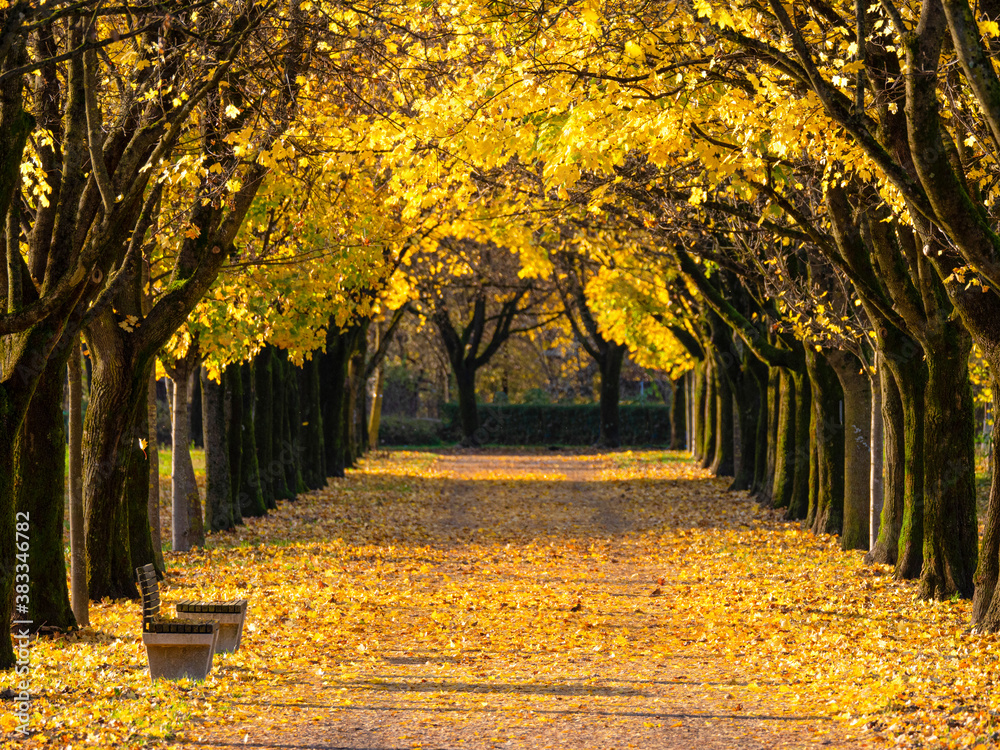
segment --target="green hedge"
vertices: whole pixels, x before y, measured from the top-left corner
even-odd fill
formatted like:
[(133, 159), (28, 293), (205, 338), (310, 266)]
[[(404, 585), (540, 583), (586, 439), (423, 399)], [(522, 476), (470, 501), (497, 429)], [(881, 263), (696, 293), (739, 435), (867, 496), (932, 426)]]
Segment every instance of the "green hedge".
[(443, 426), (440, 420), (415, 418), (403, 416), (383, 416), (380, 421), (379, 428), (379, 446), (436, 446), (442, 443), (441, 431)]
[[(525, 445), (592, 445), (599, 439), (600, 409), (598, 404), (569, 405), (505, 404), (506, 405), (479, 405), (480, 428), (477, 439), (484, 444)], [(620, 440), (623, 445), (669, 445), (671, 436), (670, 407), (662, 404), (628, 404), (620, 406)], [(443, 434), (447, 439), (458, 440), (461, 434), (457, 403), (442, 404)]]

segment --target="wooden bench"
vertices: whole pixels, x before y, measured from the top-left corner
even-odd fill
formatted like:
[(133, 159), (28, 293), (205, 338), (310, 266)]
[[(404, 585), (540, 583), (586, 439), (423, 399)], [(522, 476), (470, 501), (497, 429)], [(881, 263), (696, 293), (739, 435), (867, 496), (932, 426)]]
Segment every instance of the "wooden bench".
[(248, 604), (246, 599), (217, 602), (200, 602), (189, 600), (184, 600), (177, 603), (176, 608), (177, 613), (187, 619), (204, 622), (216, 622), (219, 626), (219, 636), (216, 645), (216, 653), (229, 653), (234, 652), (239, 648)]
[(214, 622), (202, 622), (189, 619), (164, 618), (160, 616), (160, 600), (158, 583), (154, 567), (150, 564), (135, 569), (142, 597), (143, 617), (143, 642), (146, 650), (151, 679), (182, 679), (205, 680), (210, 670), (220, 627)]

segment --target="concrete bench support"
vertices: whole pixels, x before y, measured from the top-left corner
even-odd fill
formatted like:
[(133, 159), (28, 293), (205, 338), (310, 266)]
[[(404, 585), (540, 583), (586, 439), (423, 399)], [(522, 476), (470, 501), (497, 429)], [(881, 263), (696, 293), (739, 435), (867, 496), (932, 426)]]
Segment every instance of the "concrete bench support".
[(194, 680), (204, 680), (210, 671), (216, 644), (219, 637), (219, 630), (216, 626), (211, 633), (156, 633), (144, 632), (143, 637), (152, 679), (167, 679), (174, 680), (186, 678)]

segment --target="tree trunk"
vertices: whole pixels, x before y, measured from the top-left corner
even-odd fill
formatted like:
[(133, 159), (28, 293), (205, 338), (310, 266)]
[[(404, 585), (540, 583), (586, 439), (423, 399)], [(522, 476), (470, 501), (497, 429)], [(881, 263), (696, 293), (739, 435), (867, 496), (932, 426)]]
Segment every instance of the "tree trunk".
[(794, 406), (795, 410), (794, 423), (794, 446), (791, 460), (794, 472), (791, 495), (786, 516), (789, 520), (804, 520), (808, 511), (810, 456), (812, 441), (817, 437), (810, 435), (811, 409), (811, 387), (806, 373), (792, 371), (791, 376), (794, 386)]
[(275, 462), (273, 471), (271, 475), (274, 495), (275, 499), (288, 500), (294, 499), (294, 494), (289, 487), (287, 480), (287, 463), (294, 458), (291, 447), (286, 441), (288, 415), (287, 410), (287, 400), (285, 391), (287, 384), (284, 374), (283, 362), (274, 347), (268, 347), (271, 362), (272, 386), (273, 428), (270, 436), (272, 457)]
[(190, 422), (189, 435), (193, 446), (197, 448), (203, 448), (203, 434), (204, 430), (202, 422), (202, 396), (199, 372), (200, 366), (192, 371), (192, 378), (188, 390), (188, 411)]
[(197, 492), (197, 487), (190, 481), (193, 474), (190, 452), (190, 417), (188, 413), (188, 396), (189, 380), (187, 367), (179, 365), (172, 378), (173, 390), (171, 409), (172, 439), (171, 488), (172, 528), (172, 547), (174, 552), (187, 552), (193, 547), (191, 508), (192, 504), (190, 495)]
[(284, 382), (286, 418), (285, 423), (285, 434), (286, 448), (289, 458), (284, 464), (286, 471), (286, 482), (292, 500), (306, 490), (302, 469), (305, 447), (302, 440), (301, 410), (298, 386), (297, 370), (287, 358), (287, 353), (283, 352), (281, 357)]
[(206, 524), (212, 532), (226, 531), (234, 527), (232, 508), (232, 493), (230, 469), (230, 451), (228, 441), (228, 425), (226, 417), (224, 385), (208, 378), (207, 368), (200, 368), (203, 439), (205, 454), (206, 486), (205, 505)]
[(782, 403), (781, 383), (782, 379), (780, 368), (768, 366), (768, 373), (766, 385), (767, 414), (764, 425), (766, 441), (763, 481), (757, 496), (759, 502), (767, 506), (773, 505), (779, 438), (779, 428)]
[(680, 451), (685, 449), (688, 443), (686, 416), (686, 393), (687, 373), (676, 380), (672, 382), (671, 417), (671, 450)]
[(302, 414), (302, 434), (304, 450), (303, 475), (306, 486), (309, 490), (322, 489), (326, 484), (324, 432), (320, 401), (319, 352), (315, 352), (312, 359), (306, 361), (299, 373), (300, 394)]
[(844, 550), (854, 549), (869, 550), (869, 520), (871, 497), (871, 440), (872, 398), (870, 380), (862, 371), (861, 362), (853, 355), (842, 351), (831, 355), (831, 363), (836, 371), (843, 389), (844, 401), (844, 469), (843, 526), (841, 545)]
[(707, 362), (703, 360), (696, 364), (693, 373), (693, 397), (691, 401), (692, 408), (693, 442), (692, 454), (695, 460), (700, 462), (704, 454), (704, 447), (706, 387), (707, 381), (706, 376)]
[(165, 572), (160, 516), (159, 453), (159, 445), (157, 431), (157, 405), (155, 364), (147, 383), (147, 434), (146, 438), (149, 469), (147, 493), (147, 512), (154, 555), (154, 565), (160, 576)]
[(875, 544), (870, 552), (865, 557), (865, 562), (889, 565), (896, 565), (900, 547), (900, 536), (903, 523), (905, 502), (904, 495), (906, 466), (903, 405), (895, 379), (887, 365), (883, 362), (879, 372), (881, 395), (880, 399), (882, 416), (882, 493), (883, 501)]
[(84, 627), (89, 625), (89, 601), (87, 593), (86, 560), (82, 474), (83, 470), (82, 447), (83, 428), (82, 403), (82, 383), (81, 348), (77, 337), (68, 361), (69, 369), (69, 470), (68, 475), (69, 495), (70, 549), (71, 570), (70, 577), (70, 596), (73, 613), (79, 626)]
[(795, 448), (796, 432), (795, 385), (789, 372), (781, 371), (778, 400), (778, 418), (776, 436), (774, 474), (771, 497), (771, 506), (777, 508), (787, 508), (792, 500), (795, 475)]
[(716, 381), (716, 436), (713, 461), (710, 468), (715, 476), (733, 477), (735, 473), (735, 437), (732, 376), (724, 370), (721, 363), (717, 363), (715, 370), (717, 374)]
[(243, 471), (242, 463), (243, 457), (243, 396), (241, 364), (229, 364), (223, 374), (222, 379), (224, 404), (228, 405), (227, 412), (226, 440), (228, 445), (229, 480), (231, 492), (230, 504), (232, 521), (235, 526), (243, 524), (241, 494)]
[[(979, 632), (995, 632), (1000, 630), (1000, 592), (997, 585), (1000, 574), (1000, 469), (1000, 435), (996, 419), (989, 444), (989, 460), (992, 471), (986, 521), (978, 567), (976, 572), (972, 614), (972, 626)], [(994, 414), (1000, 414), (1000, 369), (991, 366), (992, 373), (991, 380)]]
[(968, 357), (972, 342), (968, 334), (954, 323), (949, 325), (928, 360), (928, 376), (924, 406), (924, 559), (920, 583), (920, 595), (924, 598), (945, 599), (956, 594), (962, 597), (972, 597), (978, 552), (976, 507), (974, 434), (975, 430), (973, 401), (968, 375)]
[[(107, 348), (94, 346), (94, 339), (89, 339), (93, 362), (93, 376), (84, 427), (84, 477), (88, 565), (88, 587), (91, 600), (137, 598), (130, 540), (129, 503), (125, 494), (131, 452), (125, 443), (135, 438), (134, 425), (140, 408), (145, 409), (144, 399), (152, 361), (136, 362), (123, 346), (109, 341)], [(148, 517), (148, 491), (142, 495), (142, 505)]]
[(843, 396), (842, 388), (835, 371), (823, 355), (807, 349), (806, 358), (812, 389), (813, 411), (815, 415), (815, 427), (812, 433), (815, 437), (816, 453), (816, 477), (812, 480), (816, 489), (816, 506), (812, 515), (810, 527), (816, 534), (840, 534), (842, 529), (845, 473), (845, 443), (844, 428), (840, 419), (840, 408)]
[(342, 417), (347, 390), (349, 332), (342, 332), (338, 334), (328, 333), (326, 350), (320, 355), (320, 388), (324, 430), (325, 462), (328, 473), (331, 477), (341, 478), (345, 477), (347, 447), (346, 442), (346, 423)]
[(63, 347), (50, 357), (37, 384), (17, 440), (16, 511), (19, 517), (30, 517), (29, 576), (30, 598), (27, 616), (20, 612), (16, 619), (32, 621), (32, 630), (46, 624), (66, 630), (77, 624), (69, 600), (63, 543), (64, 517), (66, 436), (62, 408), (64, 387), (66, 380), (66, 362), (71, 352), (79, 355), (78, 347)]
[(267, 508), (261, 491), (255, 434), (254, 394), (252, 365), (248, 363), (241, 363), (239, 370), (242, 390), (241, 451), (240, 467), (241, 471), (239, 490), (241, 517), (259, 517), (267, 514)]
[(602, 358), (599, 362), (600, 368), (600, 430), (599, 445), (606, 447), (618, 447), (620, 443), (620, 418), (619, 414), (620, 388), (620, 375), (624, 357), (627, 350), (625, 346), (609, 342)]
[(705, 399), (703, 416), (704, 426), (702, 453), (700, 465), (703, 469), (711, 467), (715, 457), (716, 433), (718, 427), (717, 416), (717, 379), (716, 364), (711, 358), (707, 358), (705, 372)]
[(383, 388), (384, 368), (381, 362), (377, 367), (375, 372), (372, 393), (371, 406), (368, 423), (368, 436), (370, 448), (373, 450), (378, 450), (378, 437), (380, 425), (382, 401), (383, 397)]
[(488, 436), (478, 436), (479, 423), (475, 389), (475, 370), (471, 368), (462, 368), (455, 371), (459, 402), (459, 414), (462, 433), (462, 444), (466, 446), (476, 446), (482, 437), (484, 441)]
[(273, 460), (272, 448), (274, 427), (273, 420), (273, 397), (271, 352), (267, 346), (258, 353), (253, 362), (252, 369), (254, 380), (254, 424), (261, 492), (264, 503), (269, 510), (277, 507), (274, 494), (274, 474), (277, 473)]
[(904, 362), (893, 370), (894, 378), (898, 386), (903, 410), (904, 498), (903, 517), (897, 552), (895, 574), (899, 579), (914, 579), (920, 576), (923, 563), (924, 482), (924, 419), (923, 408), (927, 371), (926, 365), (922, 360), (918, 363)]
[(129, 549), (133, 568), (148, 564), (156, 565), (156, 556), (153, 544), (149, 519), (148, 503), (149, 495), (149, 465), (148, 454), (143, 450), (141, 441), (145, 440), (149, 432), (147, 419), (148, 411), (146, 401), (148, 390), (148, 381), (152, 373), (152, 363), (138, 395), (139, 403), (129, 432), (125, 433), (119, 451), (125, 470), (124, 498), (127, 508), (129, 531)]
[(695, 450), (695, 438), (694, 434), (696, 421), (694, 417), (695, 405), (695, 382), (697, 370), (697, 362), (694, 368), (686, 373), (684, 379), (685, 383), (686, 429), (686, 450), (693, 455)]
[(368, 450), (367, 429), (367, 393), (365, 377), (368, 343), (367, 334), (370, 322), (366, 321), (359, 326), (353, 343), (350, 367), (352, 403), (352, 453), (355, 461), (365, 454)]
[[(759, 379), (766, 374), (766, 368), (754, 354), (744, 347), (742, 355), (743, 359), (735, 382), (736, 412), (739, 427), (740, 457), (733, 482), (728, 489), (732, 491), (753, 489), (760, 455), (764, 452), (765, 447), (761, 442), (761, 421), (767, 422), (762, 409), (762, 395), (759, 383)], [(754, 368), (758, 370), (755, 375)]]
[(879, 522), (883, 505), (883, 420), (881, 387), (880, 382), (886, 366), (877, 357), (877, 373), (873, 378), (869, 385), (872, 395), (870, 435), (871, 439), (869, 487), (869, 550), (874, 550), (879, 530)]

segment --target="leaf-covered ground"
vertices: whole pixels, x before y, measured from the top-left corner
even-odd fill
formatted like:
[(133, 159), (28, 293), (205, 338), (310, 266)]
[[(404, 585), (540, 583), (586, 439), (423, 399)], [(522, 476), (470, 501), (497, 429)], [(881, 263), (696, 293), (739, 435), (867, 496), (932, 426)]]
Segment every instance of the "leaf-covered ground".
[(1000, 668), (997, 637), (968, 634), (968, 602), (930, 604), (914, 601), (914, 587), (862, 566), (858, 554), (840, 552), (836, 539), (815, 537), (759, 508), (675, 453), (633, 452), (595, 455), (542, 452), (511, 454), (390, 453), (371, 458), (348, 476), (230, 534), (213, 537), (207, 551), (169, 557), (164, 599), (248, 597), (252, 606), (240, 653), (216, 657), (215, 669), (205, 683), (150, 683), (140, 636), (139, 605), (129, 601), (94, 606), (92, 629), (39, 643), (33, 648), (33, 735), (26, 743), (11, 732), (10, 700), (0, 720), (4, 747), (495, 748), (741, 748), (826, 746), (995, 747), (1000, 739), (994, 681)]

